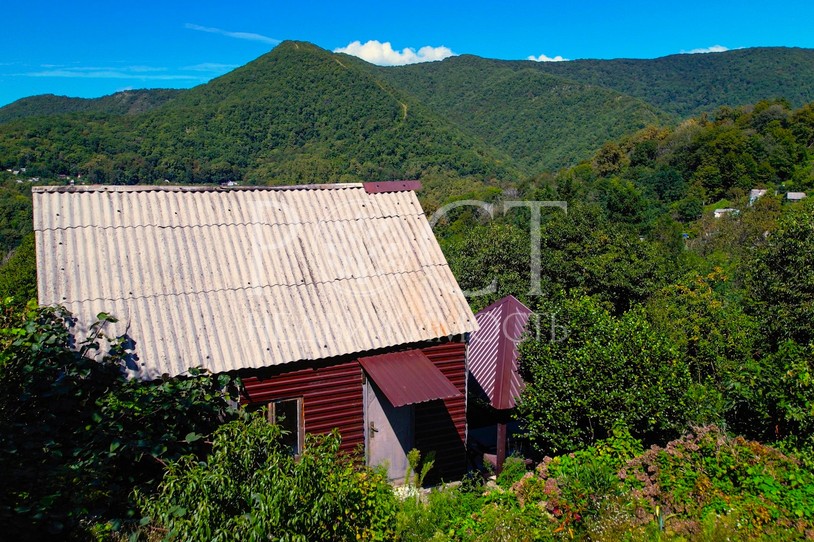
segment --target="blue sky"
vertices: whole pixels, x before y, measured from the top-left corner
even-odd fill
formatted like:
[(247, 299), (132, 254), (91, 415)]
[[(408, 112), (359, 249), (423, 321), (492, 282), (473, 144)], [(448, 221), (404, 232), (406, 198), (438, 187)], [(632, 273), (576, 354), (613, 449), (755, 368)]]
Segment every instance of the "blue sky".
[(3, 29), (0, 34), (0, 107), (24, 96), (47, 93), (91, 98), (130, 88), (186, 88), (201, 84), (269, 51), (283, 39), (307, 40), (329, 50), (344, 50), (384, 64), (439, 58), (452, 54), (469, 54), (502, 59), (650, 58), (697, 50), (767, 46), (814, 47), (814, 3), (809, 0), (772, 2), (695, 0), (667, 3), (652, 1), (604, 2), (590, 0), (579, 2), (446, 2), (417, 0), (409, 2), (281, 2), (272, 0), (125, 2), (30, 0), (6, 0), (3, 4)]

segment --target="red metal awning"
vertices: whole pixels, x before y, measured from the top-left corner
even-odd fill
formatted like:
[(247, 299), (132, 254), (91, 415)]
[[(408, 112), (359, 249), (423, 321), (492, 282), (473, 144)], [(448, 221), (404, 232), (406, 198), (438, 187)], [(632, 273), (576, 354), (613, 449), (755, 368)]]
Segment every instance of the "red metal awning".
[(397, 407), (424, 402), (437, 399), (446, 399), (463, 395), (419, 349), (358, 358), (360, 363), (369, 377), (375, 382), (393, 406)]

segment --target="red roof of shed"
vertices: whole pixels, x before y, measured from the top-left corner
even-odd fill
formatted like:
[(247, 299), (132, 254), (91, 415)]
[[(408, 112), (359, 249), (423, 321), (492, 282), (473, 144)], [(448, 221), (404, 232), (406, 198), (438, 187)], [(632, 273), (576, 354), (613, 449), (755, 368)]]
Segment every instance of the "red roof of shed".
[(448, 380), (424, 353), (419, 350), (409, 350), (359, 358), (360, 363), (368, 375), (378, 386), (392, 404), (397, 407), (439, 399), (447, 399), (461, 395), (457, 388)]
[(492, 407), (499, 409), (512, 409), (524, 387), (524, 383), (518, 373), (517, 356), (518, 358), (517, 344), (525, 331), (532, 311), (511, 295), (501, 299), (474, 315), (480, 328), (471, 335), (469, 354), (469, 366), (471, 374), (486, 394)]

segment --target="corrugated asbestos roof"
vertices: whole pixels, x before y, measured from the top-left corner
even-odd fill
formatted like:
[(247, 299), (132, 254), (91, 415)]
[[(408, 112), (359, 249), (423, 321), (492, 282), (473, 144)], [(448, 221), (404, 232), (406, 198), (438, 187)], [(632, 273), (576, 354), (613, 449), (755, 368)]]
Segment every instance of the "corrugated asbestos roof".
[(499, 300), (475, 315), (480, 328), (472, 335), (468, 355), (468, 360), (470, 372), (489, 400), (492, 407), (499, 409), (513, 408), (524, 387), (524, 383), (519, 375), (517, 359), (518, 355), (517, 344), (526, 330), (527, 324), (532, 311), (511, 295)]
[(394, 407), (398, 407), (425, 402), (438, 399), (446, 399), (462, 396), (461, 392), (451, 383), (421, 350), (414, 349), (406, 351), (389, 353), (359, 358), (360, 363), (370, 378), (374, 381)]
[(133, 374), (145, 379), (181, 374), (196, 365), (217, 372), (338, 356), (470, 332), (478, 326), (447, 264), (413, 191), (367, 193), (360, 183), (277, 188), (151, 187), (40, 187), (34, 189), (34, 223), (37, 245), (39, 303), (43, 305), (63, 304), (78, 317), (80, 337), (98, 312), (108, 312), (120, 320), (107, 333), (112, 336), (127, 333), (135, 342), (138, 361)]

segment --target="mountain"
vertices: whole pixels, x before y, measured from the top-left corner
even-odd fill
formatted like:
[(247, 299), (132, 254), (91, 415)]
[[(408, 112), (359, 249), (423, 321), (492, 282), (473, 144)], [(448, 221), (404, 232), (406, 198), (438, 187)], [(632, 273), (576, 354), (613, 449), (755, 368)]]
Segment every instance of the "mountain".
[(650, 125), (669, 122), (670, 116), (639, 99), (602, 87), (544, 73), (527, 63), (499, 61), (465, 55), (438, 62), (393, 68), (377, 68), (376, 73), (396, 87), (406, 90), (437, 113), (460, 127), (509, 154), (527, 174), (572, 165), (588, 156), (606, 141), (615, 139)]
[(608, 88), (643, 100), (656, 107), (682, 118), (693, 116), (725, 106), (737, 106), (755, 103), (763, 99), (784, 98), (794, 107), (799, 107), (814, 100), (814, 49), (767, 47), (734, 50), (717, 53), (673, 55), (655, 59), (577, 60), (565, 62), (522, 62), (542, 72)]
[(438, 62), (386, 68), (375, 66), (354, 57), (331, 53), (308, 43), (287, 41), (254, 61), (204, 85), (181, 91), (130, 91), (92, 100), (47, 96), (27, 98), (0, 109), (0, 168), (26, 167), (31, 176), (81, 175), (92, 182), (122, 183), (243, 181), (257, 183), (335, 182), (419, 177), (438, 183), (467, 178), (469, 188), (484, 181), (513, 180), (572, 165), (591, 157), (602, 144), (654, 125), (674, 125), (691, 114), (780, 96), (794, 106), (814, 100), (814, 50), (767, 48), (701, 55), (678, 55), (652, 60), (585, 60), (556, 63), (490, 60), (466, 55)]
[(419, 176), (429, 171), (451, 172), (458, 176), (476, 175), (480, 178), (515, 178), (517, 174), (508, 157), (459, 129), (420, 104), (407, 102), (402, 92), (375, 78), (369, 71), (308, 43), (285, 42), (260, 58), (208, 83), (183, 92), (144, 114), (124, 116), (111, 111), (96, 115), (74, 114), (27, 118), (0, 124), (0, 164), (27, 167), (30, 174), (82, 174), (91, 181), (121, 183), (154, 182), (165, 179), (175, 182), (216, 182), (240, 178), (252, 182), (288, 184), (388, 179)]
[(184, 91), (173, 89), (144, 89), (123, 91), (99, 98), (90, 99), (74, 98), (49, 94), (30, 97), (21, 99), (0, 109), (0, 123), (31, 117), (75, 113), (86, 113), (132, 115), (146, 112), (160, 106)]

